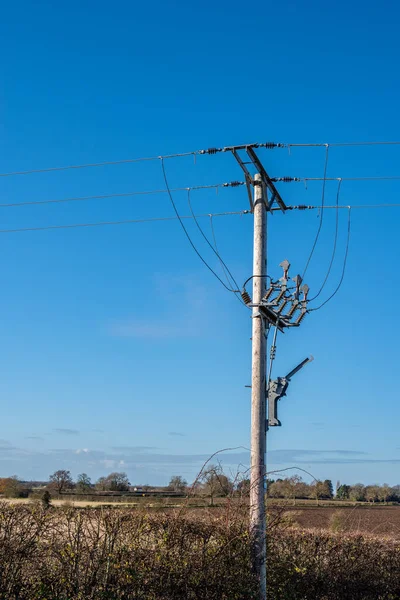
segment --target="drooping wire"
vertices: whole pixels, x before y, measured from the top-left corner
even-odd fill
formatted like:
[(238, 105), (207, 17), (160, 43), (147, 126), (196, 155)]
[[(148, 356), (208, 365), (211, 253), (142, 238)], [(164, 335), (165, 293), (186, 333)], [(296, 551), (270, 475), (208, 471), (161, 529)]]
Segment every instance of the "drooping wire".
[[(213, 222), (213, 215), (211, 214), (209, 215), (210, 221), (210, 227), (212, 234), (215, 250), (219, 253), (215, 234)], [(242, 305), (246, 308), (250, 310), (252, 309), (243, 301), (243, 300), (240, 294), (236, 292), (235, 291), (235, 296)], [(225, 269), (223, 261), (221, 259), (221, 267), (223, 270), (226, 279), (229, 285), (231, 285), (229, 279), (228, 274)]]
[[(215, 233), (212, 214), (209, 215), (210, 224), (210, 228), (213, 241), (213, 245), (218, 257), (220, 261), (221, 267), (228, 285), (232, 285), (229, 277), (229, 271), (225, 266), (225, 262), (221, 259), (218, 247)], [(238, 288), (238, 284), (235, 284), (235, 287)], [(232, 281), (234, 281), (232, 275), (231, 277)]]
[(227, 291), (232, 292), (240, 292), (240, 290), (233, 290), (225, 284), (225, 283), (206, 261), (197, 249), (190, 236), (186, 228), (178, 211), (175, 203), (173, 199), (172, 194), (168, 182), (165, 169), (164, 158), (160, 157), (163, 175), (165, 184), (171, 204), (182, 228), (191, 246), (199, 258), (207, 268), (216, 278), (223, 286)]
[(309, 313), (320, 309), (328, 303), (338, 292), (342, 284), (344, 279), (347, 261), (349, 248), (351, 229), (351, 207), (348, 207), (348, 217), (347, 238), (346, 247), (344, 260), (342, 272), (340, 280), (336, 288), (332, 294), (318, 307), (309, 309)]
[[(196, 225), (202, 236), (219, 260), (226, 280), (229, 287), (230, 287), (231, 291), (235, 293), (235, 296), (242, 305), (249, 309), (240, 295), (237, 291), (239, 286), (238, 285), (228, 266), (226, 264), (222, 258), (218, 250), (215, 233), (213, 225), (213, 216), (214, 215), (210, 214), (210, 226), (214, 244), (213, 246), (204, 232), (195, 215), (192, 205), (190, 195), (190, 188), (188, 188), (187, 193), (189, 209)], [(232, 286), (232, 282), (235, 287), (234, 289)]]
[(272, 282), (270, 283), (274, 283), (272, 277), (269, 275), (252, 275), (244, 282), (243, 287), (244, 289), (245, 287), (249, 281), (250, 281), (254, 278), (267, 278)]
[(320, 222), (312, 248), (302, 275), (302, 279), (304, 279), (306, 273), (318, 242), (323, 223), (325, 197), (326, 177), (328, 164), (329, 154), (329, 145), (326, 145), (325, 161), (324, 170), (324, 176), (322, 190), (321, 207)]
[(333, 249), (331, 258), (327, 273), (323, 282), (319, 290), (316, 295), (309, 299), (309, 301), (313, 301), (320, 295), (324, 288), (326, 284), (330, 274), (332, 268), (336, 253), (338, 235), (339, 221), (339, 200), (340, 192), (342, 181), (343, 180), (339, 179), (336, 198), (336, 211), (335, 228), (335, 232)]
[[(215, 235), (212, 224), (212, 216), (210, 216), (212, 233), (214, 238), (214, 247), (204, 232), (195, 215), (192, 205), (190, 195), (190, 189), (188, 189), (187, 192), (188, 205), (192, 216), (197, 227), (203, 238), (216, 256), (219, 260), (223, 269), (225, 274), (227, 273), (232, 281), (237, 290), (239, 287), (235, 279), (230, 270), (220, 255), (216, 247)], [(232, 287), (231, 283), (228, 279), (227, 283)], [(233, 289), (230, 290), (233, 291)]]

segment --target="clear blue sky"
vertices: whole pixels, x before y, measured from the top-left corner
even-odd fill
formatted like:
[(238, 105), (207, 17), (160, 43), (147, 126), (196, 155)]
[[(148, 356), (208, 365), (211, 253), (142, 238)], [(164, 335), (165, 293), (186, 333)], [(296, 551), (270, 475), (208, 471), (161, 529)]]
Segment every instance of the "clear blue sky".
[[(140, 3), (70, 2), (66, 4), (23, 2), (3, 5), (1, 29), (0, 172), (163, 154), (255, 141), (310, 142), (400, 139), (398, 111), (400, 101), (398, 27), (400, 8), (393, 2), (264, 2)], [(0, 475), (16, 474), (24, 478), (45, 478), (58, 467), (88, 473), (94, 478), (113, 470), (125, 470), (133, 483), (164, 483), (176, 472), (191, 480), (206, 456), (223, 447), (249, 446), (250, 329), (249, 315), (198, 261), (176, 222), (0, 235), (1, 281)], [(293, 380), (288, 397), (280, 403), (283, 427), (271, 430), (268, 440), (270, 469), (298, 466), (332, 480), (400, 483), (399, 400), (398, 386), (400, 326), (397, 307), (400, 290), (398, 271), (400, 209), (354, 210), (347, 274), (339, 295), (324, 309), (308, 317), (300, 329), (280, 337), (274, 375), (283, 375), (309, 353), (316, 359)], [(159, 162), (0, 178), (1, 203), (163, 188)], [(166, 194), (156, 196), (1, 209), (1, 229), (8, 228), (173, 215)], [(269, 262), (271, 276), (279, 275), (278, 262), (288, 257), (294, 274), (302, 270), (318, 224), (317, 212), (274, 215), (269, 224)], [(328, 176), (400, 175), (400, 147), (331, 148)], [(252, 216), (214, 219), (220, 250), (240, 283), (252, 273)], [(231, 156), (169, 160), (166, 165), (171, 187), (215, 183), (242, 178)], [(324, 149), (262, 150), (263, 160), (271, 175), (318, 176), (323, 175)], [(343, 182), (341, 203), (354, 204), (399, 201), (400, 180), (381, 183)], [(207, 213), (248, 208), (245, 189), (193, 192), (195, 211)], [(333, 241), (334, 211), (327, 212), (320, 242), (308, 273), (308, 283), (316, 291), (325, 276)], [(321, 183), (292, 183), (280, 186), (287, 203), (319, 203)], [(341, 213), (337, 258), (325, 294), (334, 289), (340, 275), (345, 243), (346, 211)], [(230, 470), (247, 461), (246, 452), (239, 450), (223, 460)], [(193, 237), (214, 268), (220, 267), (191, 224)], [(335, 203), (336, 183), (327, 184), (326, 202)], [(173, 196), (183, 214), (188, 212), (184, 193)]]

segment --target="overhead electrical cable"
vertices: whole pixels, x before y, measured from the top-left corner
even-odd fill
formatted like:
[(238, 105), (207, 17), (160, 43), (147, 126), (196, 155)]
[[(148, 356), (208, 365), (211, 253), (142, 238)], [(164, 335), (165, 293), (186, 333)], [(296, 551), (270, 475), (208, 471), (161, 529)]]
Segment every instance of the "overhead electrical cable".
[[(0, 229), (0, 234), (41, 231), (54, 230), (80, 228), (129, 224), (174, 221), (178, 219), (178, 217), (171, 216), (167, 217), (160, 217), (111, 221), (94, 222), (58, 225), (31, 227), (3, 229)], [(214, 213), (211, 215), (214, 217), (250, 214), (248, 210), (241, 211)], [(210, 213), (205, 213), (207, 214), (196, 215), (197, 218), (209, 218)], [(192, 219), (191, 215), (179, 216), (179, 220)]]
[(312, 248), (302, 275), (302, 279), (304, 279), (318, 242), (323, 223), (324, 209), (325, 199), (326, 177), (328, 165), (329, 155), (329, 147), (330, 146), (326, 145), (324, 169), (324, 173), (322, 191), (321, 205), (320, 220), (316, 235), (314, 241)]
[(169, 198), (175, 213), (184, 232), (191, 246), (199, 258), (210, 272), (211, 272), (227, 291), (232, 292), (239, 292), (239, 290), (233, 290), (225, 284), (225, 283), (206, 261), (196, 247), (191, 238), (188, 232), (178, 211), (171, 192), (166, 174), (164, 162), (164, 158), (160, 157), (163, 175), (165, 183)]
[[(400, 145), (400, 141), (363, 141), (361, 142), (329, 142), (329, 146), (341, 147), (360, 146), (370, 146), (393, 145)], [(326, 146), (326, 143), (286, 143), (282, 145), (285, 147), (319, 147)]]
[[(325, 178), (326, 181), (368, 181), (375, 180), (379, 181), (384, 180), (400, 180), (400, 176), (363, 176), (359, 177), (335, 177)], [(320, 177), (305, 177), (297, 178), (293, 178), (294, 181), (302, 181), (306, 182), (311, 181), (320, 181), (324, 179)]]
[(319, 290), (315, 296), (309, 299), (310, 302), (316, 299), (320, 295), (324, 288), (328, 280), (333, 264), (335, 257), (336, 252), (338, 235), (339, 217), (339, 208), (338, 210), (339, 202), (339, 198), (342, 180), (339, 180), (337, 191), (336, 200), (336, 209), (335, 230), (334, 241), (331, 259), (325, 278)]
[[(204, 232), (195, 215), (192, 205), (190, 195), (190, 190), (188, 190), (187, 196), (189, 209), (196, 225), (201, 235), (213, 252), (216, 255), (222, 266), (224, 271), (226, 271), (233, 283), (237, 291), (239, 287), (229, 268), (223, 260), (218, 251), (212, 244)], [(228, 283), (231, 287), (231, 291), (234, 291), (231, 284), (228, 279)], [(215, 237), (214, 240), (215, 243)]]
[(347, 262), (349, 248), (351, 229), (351, 207), (348, 207), (348, 220), (347, 235), (347, 239), (344, 259), (342, 272), (341, 277), (337, 286), (334, 291), (322, 304), (315, 308), (311, 308), (308, 312), (316, 311), (320, 309), (328, 303), (339, 291), (344, 279)]
[[(162, 194), (169, 193), (164, 189), (158, 190), (138, 191), (87, 196), (77, 197), (70, 197), (59, 199), (53, 199), (33, 201), (14, 202), (6, 203), (0, 203), (0, 208), (5, 208), (23, 206), (40, 205), (73, 202), (101, 199), (118, 198), (136, 196)], [(227, 187), (236, 187), (245, 184), (243, 182), (234, 181), (236, 182), (218, 184), (187, 187), (175, 188), (171, 191), (176, 192), (181, 191), (207, 189), (215, 189)]]
[(5, 173), (0, 173), (0, 177), (5, 177), (21, 175), (25, 175), (69, 170), (90, 168), (125, 164), (151, 161), (155, 161), (161, 158), (166, 159), (190, 156), (193, 156), (199, 152), (190, 152), (166, 155), (162, 157), (158, 156), (148, 157), (142, 157), (130, 159), (125, 159), (110, 161), (105, 161), (101, 162), (71, 165), (56, 167), (51, 167), (36, 169), (16, 171)]
[[(213, 241), (213, 245), (217, 253), (218, 257), (220, 257), (220, 254), (218, 248), (215, 232), (213, 222), (213, 218), (211, 214), (210, 215), (210, 228)], [(224, 265), (224, 263), (221, 258), (220, 263), (221, 261), (221, 267), (224, 273), (225, 278), (228, 284), (230, 285), (230, 281), (228, 272)], [(241, 298), (240, 297), (240, 302), (242, 302)], [(237, 284), (236, 287), (238, 287)]]
[[(333, 210), (342, 209), (368, 209), (387, 208), (400, 207), (400, 203), (380, 203), (378, 204), (373, 204), (351, 205), (338, 205), (340, 206), (332, 205), (325, 205), (323, 210), (335, 209)], [(287, 206), (286, 210), (321, 210), (321, 205), (295, 205), (293, 206)], [(279, 208), (272, 208), (271, 211), (281, 212)]]

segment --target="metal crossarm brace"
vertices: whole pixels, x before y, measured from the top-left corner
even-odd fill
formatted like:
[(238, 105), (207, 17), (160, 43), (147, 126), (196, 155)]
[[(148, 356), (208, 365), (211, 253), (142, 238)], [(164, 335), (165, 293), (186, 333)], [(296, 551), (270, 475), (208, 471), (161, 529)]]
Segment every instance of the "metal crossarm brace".
[(266, 186), (270, 191), (272, 195), (271, 200), (269, 204), (270, 209), (275, 200), (283, 212), (286, 210), (286, 205), (282, 199), (273, 182), (267, 173), (257, 155), (252, 147), (247, 147), (246, 151), (249, 157), (257, 170), (261, 175), (263, 181)]
[[(272, 180), (269, 176), (256, 153), (254, 149), (255, 147), (259, 147), (259, 145), (249, 145), (247, 146), (236, 146), (224, 148), (224, 151), (230, 151), (244, 172), (250, 204), (251, 212), (253, 212), (254, 205), (253, 202), (251, 187), (255, 185), (254, 179), (246, 165), (248, 164), (252, 164), (261, 177), (261, 180), (264, 185), (271, 193), (271, 199), (266, 202), (266, 210), (270, 211), (275, 201), (278, 205), (280, 210), (284, 212), (287, 208)], [(245, 150), (250, 160), (250, 162), (243, 161), (239, 154), (238, 150)]]
[(245, 176), (246, 186), (248, 194), (251, 212), (253, 212), (254, 205), (253, 200), (253, 196), (251, 186), (253, 182), (253, 179), (250, 173), (245, 164), (235, 149), (230, 150), (241, 167), (243, 171)]

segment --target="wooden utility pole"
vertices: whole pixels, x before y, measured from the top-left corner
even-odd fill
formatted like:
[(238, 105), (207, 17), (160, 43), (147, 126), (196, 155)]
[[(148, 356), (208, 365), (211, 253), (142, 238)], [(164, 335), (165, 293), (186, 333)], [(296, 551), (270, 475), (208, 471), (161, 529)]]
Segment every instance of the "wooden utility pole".
[(253, 567), (259, 581), (259, 600), (266, 600), (266, 522), (265, 499), (265, 461), (266, 439), (266, 341), (265, 332), (266, 322), (260, 311), (260, 304), (266, 290), (266, 253), (267, 231), (267, 211), (265, 187), (260, 174), (256, 174), (254, 180), (254, 225), (253, 268), (253, 299), (252, 320), (252, 393), (251, 416), (251, 460), (250, 493), (250, 531), (252, 543), (252, 553)]

